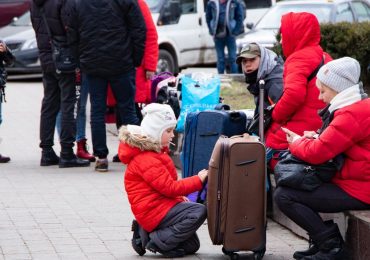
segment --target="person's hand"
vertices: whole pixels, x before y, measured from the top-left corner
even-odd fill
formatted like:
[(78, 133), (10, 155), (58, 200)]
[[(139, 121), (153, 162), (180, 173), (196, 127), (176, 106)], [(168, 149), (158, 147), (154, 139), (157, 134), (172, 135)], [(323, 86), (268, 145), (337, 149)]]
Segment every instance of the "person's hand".
[(188, 198), (185, 196), (183, 196), (184, 203), (185, 202), (190, 202), (189, 198)]
[(0, 41), (0, 52), (6, 52), (6, 44), (4, 42)]
[(153, 71), (148, 71), (147, 69), (146, 74), (146, 79), (149, 80), (154, 76), (155, 72)]
[(317, 134), (318, 135), (315, 131), (304, 131), (303, 137), (305, 137), (309, 139), (312, 139), (317, 138)]
[(291, 143), (300, 138), (301, 138), (301, 136), (286, 128), (282, 127), (281, 126), (282, 131), (286, 133), (286, 136), (288, 143)]
[(198, 176), (201, 180), (203, 182), (205, 181), (208, 175), (208, 170), (205, 169), (201, 170), (198, 174)]

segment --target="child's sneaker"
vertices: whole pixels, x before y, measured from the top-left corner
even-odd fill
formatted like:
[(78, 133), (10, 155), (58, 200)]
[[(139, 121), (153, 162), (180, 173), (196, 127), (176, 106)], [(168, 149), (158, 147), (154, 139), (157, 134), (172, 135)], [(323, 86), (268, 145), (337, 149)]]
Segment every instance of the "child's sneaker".
[(151, 239), (147, 244), (146, 246), (146, 250), (147, 249), (154, 253), (158, 253), (162, 254), (164, 258), (178, 258), (183, 257), (185, 256), (185, 252), (184, 249), (176, 248), (168, 251), (164, 251), (159, 248)]
[(139, 225), (136, 220), (133, 220), (132, 223), (131, 231), (133, 231), (133, 237), (131, 241), (132, 246), (135, 251), (141, 256), (143, 256), (146, 252), (147, 251), (143, 248), (142, 243), (139, 232)]
[(107, 158), (103, 158), (105, 159), (97, 159), (95, 166), (95, 171), (102, 172), (107, 172), (108, 170), (108, 162)]

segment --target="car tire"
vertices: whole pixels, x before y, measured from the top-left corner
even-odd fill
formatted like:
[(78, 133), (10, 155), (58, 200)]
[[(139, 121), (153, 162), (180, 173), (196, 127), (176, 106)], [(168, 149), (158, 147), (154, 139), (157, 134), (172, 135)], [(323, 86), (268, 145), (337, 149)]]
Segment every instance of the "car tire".
[(159, 50), (159, 55), (157, 67), (157, 73), (159, 73), (167, 71), (173, 73), (177, 73), (178, 68), (174, 58), (171, 53), (166, 50), (162, 49)]

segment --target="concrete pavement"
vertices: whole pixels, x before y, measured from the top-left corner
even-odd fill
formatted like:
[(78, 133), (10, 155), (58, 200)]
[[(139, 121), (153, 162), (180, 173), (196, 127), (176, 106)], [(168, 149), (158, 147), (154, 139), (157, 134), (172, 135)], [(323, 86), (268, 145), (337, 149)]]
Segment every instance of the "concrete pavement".
[[(56, 166), (40, 167), (39, 163), (41, 151), (38, 147), (39, 139), (39, 117), (42, 94), (42, 82), (10, 82), (7, 87), (7, 103), (3, 104), (3, 123), (0, 128), (1, 145), (0, 152), (10, 156), (12, 162), (0, 165), (0, 259), (100, 259), (157, 259), (161, 257), (148, 252), (144, 257), (137, 256), (130, 245), (132, 234), (130, 227), (133, 218), (123, 186), (123, 177), (124, 165), (110, 162), (108, 174), (94, 172), (93, 164), (86, 168), (60, 169)], [(267, 250), (264, 259), (292, 259), (292, 255), (295, 250), (307, 247), (306, 241), (296, 236), (276, 223), (269, 220), (267, 234)], [(201, 242), (201, 247), (198, 253), (184, 259), (228, 259), (221, 253), (221, 246), (212, 246), (205, 223), (198, 232)], [(117, 152), (117, 138), (109, 131), (107, 137), (110, 152), (109, 159)], [(91, 137), (90, 125), (87, 124), (88, 141), (91, 146)], [(59, 152), (60, 148), (56, 137), (54, 151)], [(241, 259), (253, 259), (247, 255)]]

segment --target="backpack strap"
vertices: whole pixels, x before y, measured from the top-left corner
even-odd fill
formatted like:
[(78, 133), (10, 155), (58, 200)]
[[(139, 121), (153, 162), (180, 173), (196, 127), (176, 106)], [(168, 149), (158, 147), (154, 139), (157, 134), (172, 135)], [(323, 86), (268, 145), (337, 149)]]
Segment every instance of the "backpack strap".
[(317, 74), (319, 70), (324, 64), (325, 60), (325, 57), (324, 54), (320, 63), (315, 69), (309, 76), (307, 79), (307, 82), (309, 82), (315, 77), (316, 77)]

